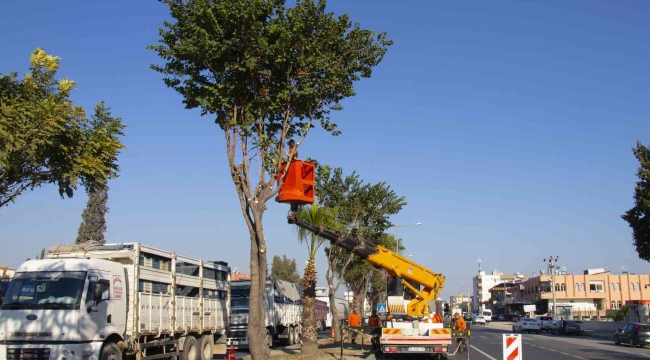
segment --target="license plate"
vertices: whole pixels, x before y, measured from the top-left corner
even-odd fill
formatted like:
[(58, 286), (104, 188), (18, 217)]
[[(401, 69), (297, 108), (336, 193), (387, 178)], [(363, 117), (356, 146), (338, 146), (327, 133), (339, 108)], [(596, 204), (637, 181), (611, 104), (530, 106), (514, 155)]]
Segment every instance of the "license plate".
[(425, 350), (425, 348), (423, 347), (410, 347), (409, 346), (408, 351), (417, 352), (424, 352)]

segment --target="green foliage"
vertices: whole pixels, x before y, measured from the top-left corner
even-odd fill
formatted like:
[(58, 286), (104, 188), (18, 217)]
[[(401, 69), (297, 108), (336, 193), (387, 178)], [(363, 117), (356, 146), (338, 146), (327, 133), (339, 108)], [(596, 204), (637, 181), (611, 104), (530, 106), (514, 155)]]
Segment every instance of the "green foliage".
[(625, 317), (630, 314), (629, 313), (629, 309), (627, 306), (623, 306), (621, 309), (613, 310), (608, 310), (607, 313), (607, 317), (611, 319), (616, 322), (621, 322), (625, 321)]
[[(285, 8), (284, 1), (261, 1), (257, 0), (225, 1), (208, 0), (203, 1), (160, 0), (168, 6), (176, 23), (164, 22), (166, 29), (160, 29), (160, 46), (149, 46), (165, 61), (165, 65), (151, 65), (153, 69), (165, 75), (164, 83), (182, 94), (187, 109), (200, 108), (203, 115), (210, 114), (224, 131), (232, 133), (228, 143), (233, 144), (237, 136), (242, 146), (242, 161), (247, 162), (249, 150), (255, 152), (271, 174), (277, 173), (283, 147), (288, 138), (306, 135), (315, 120), (325, 130), (337, 135), (336, 125), (329, 120), (330, 110), (341, 110), (340, 101), (354, 95), (353, 83), (363, 77), (370, 77), (374, 67), (380, 63), (391, 41), (386, 40), (385, 32), (376, 36), (371, 30), (362, 30), (358, 24), (352, 25), (347, 15), (337, 17), (325, 11), (325, 1), (298, 1), (294, 8)], [(247, 172), (240, 178), (249, 179)]]
[(119, 118), (111, 117), (108, 108), (101, 102), (95, 107), (95, 116), (89, 121), (83, 108), (75, 105), (69, 97), (76, 83), (65, 78), (57, 81), (56, 76), (60, 59), (38, 48), (30, 56), (30, 70), (21, 80), (14, 71), (8, 75), (0, 74), (0, 207), (7, 205), (24, 192), (49, 183), (57, 184), (61, 196), (72, 197), (79, 181), (88, 188), (116, 177), (119, 170), (116, 161), (119, 151), (124, 148), (119, 139), (124, 128)]
[(76, 243), (78, 244), (90, 241), (94, 241), (104, 245), (105, 241), (104, 234), (107, 229), (105, 215), (109, 209), (107, 206), (108, 194), (108, 186), (95, 186), (89, 191), (89, 195), (87, 205), (82, 214), (82, 221), (79, 228)]
[(282, 280), (290, 282), (295, 284), (299, 284), (301, 279), (297, 269), (297, 265), (295, 259), (288, 259), (285, 254), (281, 259), (278, 255), (273, 257), (271, 271), (271, 277)]
[(45, 255), (45, 248), (42, 248), (40, 253), (39, 256), (36, 257), (36, 259), (44, 259)]
[[(320, 166), (317, 171), (316, 184), (319, 201), (325, 207), (337, 209), (335, 219), (353, 234), (380, 245), (393, 249), (395, 245), (395, 238), (384, 233), (392, 225), (388, 217), (397, 213), (406, 205), (405, 197), (400, 197), (384, 182), (373, 184), (364, 184), (355, 172), (344, 177), (342, 168), (331, 169), (328, 165)], [(361, 301), (366, 294), (374, 268), (361, 258), (355, 257), (349, 262), (349, 252), (336, 248), (331, 251), (336, 255), (331, 258), (337, 274), (342, 277), (348, 286), (355, 294), (355, 302)], [(330, 249), (326, 247), (326, 251), (329, 255)]]
[(650, 261), (650, 151), (639, 141), (636, 148), (632, 150), (640, 165), (637, 172), (638, 181), (635, 187), (634, 197), (635, 201), (634, 207), (627, 211), (622, 217), (629, 225), (632, 228), (634, 243), (637, 252), (640, 258), (646, 261)]
[[(299, 208), (299, 217), (315, 225), (323, 226), (330, 229), (335, 229), (339, 227), (335, 220), (336, 214), (336, 209), (332, 209), (320, 206), (316, 203)], [(296, 227), (298, 232), (298, 239), (300, 243), (306, 243), (308, 248), (309, 259), (315, 262), (316, 253), (321, 246), (329, 240), (327, 240), (317, 235), (300, 227)]]

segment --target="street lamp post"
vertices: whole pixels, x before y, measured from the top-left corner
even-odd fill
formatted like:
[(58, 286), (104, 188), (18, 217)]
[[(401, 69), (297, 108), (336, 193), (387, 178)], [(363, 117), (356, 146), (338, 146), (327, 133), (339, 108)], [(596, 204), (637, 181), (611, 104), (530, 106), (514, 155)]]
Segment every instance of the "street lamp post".
[(419, 226), (423, 224), (419, 222), (418, 223), (403, 225), (394, 225), (393, 227), (397, 228), (396, 229), (396, 236), (395, 234), (396, 240), (396, 251), (399, 255), (399, 246), (400, 242), (399, 237), (399, 228), (406, 227), (415, 226)]
[(555, 321), (557, 316), (556, 305), (556, 301), (555, 280), (555, 262), (560, 258), (556, 255), (554, 259), (553, 256), (549, 256), (549, 257), (544, 259), (543, 261), (548, 263), (549, 270), (551, 271), (551, 280), (553, 307), (553, 318)]

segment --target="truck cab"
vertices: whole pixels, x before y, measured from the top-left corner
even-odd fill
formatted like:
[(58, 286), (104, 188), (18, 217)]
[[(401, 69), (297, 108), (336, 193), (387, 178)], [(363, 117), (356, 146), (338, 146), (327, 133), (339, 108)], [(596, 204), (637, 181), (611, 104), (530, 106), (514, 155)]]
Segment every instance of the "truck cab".
[(99, 353), (104, 342), (110, 338), (116, 343), (122, 340), (126, 329), (127, 317), (125, 271), (121, 264), (101, 259), (45, 259), (27, 261), (18, 268), (6, 291), (0, 313), (0, 355), (8, 360), (29, 358), (38, 359), (44, 358), (59, 359), (69, 354), (73, 358)]

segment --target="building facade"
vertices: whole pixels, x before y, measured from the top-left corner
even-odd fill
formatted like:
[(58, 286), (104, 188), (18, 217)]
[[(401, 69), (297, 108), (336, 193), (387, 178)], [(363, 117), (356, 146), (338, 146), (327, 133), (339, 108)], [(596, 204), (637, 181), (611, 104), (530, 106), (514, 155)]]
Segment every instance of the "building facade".
[(9, 279), (13, 277), (15, 273), (15, 270), (6, 266), (4, 266), (0, 265), (0, 279)]
[(504, 274), (494, 269), (489, 275), (484, 271), (479, 271), (478, 275), (473, 278), (473, 290), (471, 304), (472, 302), (472, 311), (476, 312), (481, 308), (490, 308), (492, 304), (491, 301), (491, 294), (490, 290), (495, 286), (501, 283), (515, 283), (515, 281), (528, 279), (528, 276), (520, 275), (519, 273), (511, 274)]
[(604, 317), (607, 311), (621, 309), (629, 301), (641, 301), (650, 300), (650, 275), (631, 274), (627, 273), (619, 274), (612, 274), (608, 271), (601, 271), (585, 270), (583, 274), (578, 275), (570, 274), (563, 274), (555, 275), (555, 284), (552, 284), (552, 275), (544, 275), (529, 279), (523, 283), (523, 288), (518, 295), (523, 299), (537, 304), (546, 305), (548, 312), (553, 312), (553, 290), (555, 290), (556, 306), (560, 314), (560, 308), (575, 315), (586, 314), (596, 314)]

